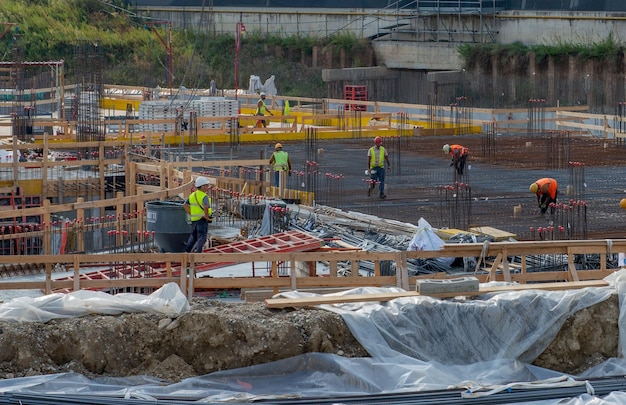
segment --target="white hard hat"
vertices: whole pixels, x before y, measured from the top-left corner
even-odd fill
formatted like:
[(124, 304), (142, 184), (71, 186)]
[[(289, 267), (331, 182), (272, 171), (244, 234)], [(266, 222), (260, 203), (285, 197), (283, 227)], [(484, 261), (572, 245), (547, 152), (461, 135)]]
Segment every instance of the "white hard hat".
[(267, 94), (265, 92), (261, 92), (260, 95), (260, 96), (264, 96)]
[(195, 182), (195, 187), (198, 188), (205, 185), (209, 184), (209, 180), (205, 177), (201, 176), (197, 178)]

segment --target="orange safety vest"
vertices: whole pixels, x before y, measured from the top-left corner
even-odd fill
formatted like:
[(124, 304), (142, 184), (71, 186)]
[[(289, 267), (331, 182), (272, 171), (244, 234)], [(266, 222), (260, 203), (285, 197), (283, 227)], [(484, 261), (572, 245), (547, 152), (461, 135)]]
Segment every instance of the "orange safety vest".
[(456, 145), (450, 145), (450, 154), (454, 156), (455, 156), (455, 151), (459, 150), (457, 151), (459, 151), (458, 157), (463, 156), (468, 154), (468, 148), (464, 147), (461, 145), (454, 144)]
[(537, 195), (541, 196), (541, 195), (545, 194), (549, 195), (552, 200), (556, 199), (557, 187), (557, 180), (550, 178), (543, 178), (536, 181), (538, 188)]

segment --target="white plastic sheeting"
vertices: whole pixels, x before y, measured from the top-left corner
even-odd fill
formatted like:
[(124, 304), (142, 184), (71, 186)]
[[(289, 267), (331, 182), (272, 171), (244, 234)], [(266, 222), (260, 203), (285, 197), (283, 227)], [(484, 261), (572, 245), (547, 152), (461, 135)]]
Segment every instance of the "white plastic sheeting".
[(19, 297), (0, 305), (0, 320), (24, 322), (46, 322), (52, 319), (76, 317), (92, 314), (115, 315), (115, 314), (144, 312), (168, 315), (179, 315), (189, 310), (190, 306), (186, 298), (175, 283), (169, 283), (148, 296), (140, 294), (128, 293), (123, 293), (112, 295), (102, 292), (81, 290), (66, 294), (58, 293), (34, 298), (30, 297)]
[[(412, 251), (424, 251), (441, 250), (445, 243), (436, 233), (432, 227), (424, 218), (420, 218), (418, 222), (418, 227), (413, 236), (407, 250)], [(454, 262), (455, 258), (453, 257), (443, 257), (435, 259), (450, 266)]]
[[(187, 379), (179, 383), (166, 385), (148, 377), (139, 376), (131, 379), (100, 379), (93, 381), (76, 374), (60, 374), (0, 381), (0, 391), (26, 393), (122, 396), (127, 398), (162, 399), (172, 398), (210, 402), (272, 398), (359, 395), (398, 392), (446, 389), (451, 387), (476, 388), (518, 383), (544, 381), (548, 384), (568, 376), (529, 364), (552, 341), (567, 318), (575, 312), (605, 300), (613, 293), (623, 290), (625, 271), (609, 279), (612, 287), (549, 292), (528, 290), (481, 296), (473, 300), (439, 300), (427, 297), (405, 297), (386, 302), (370, 302), (328, 305), (321, 307), (341, 314), (355, 336), (370, 354), (371, 358), (348, 359), (334, 354), (308, 353), (273, 363), (219, 372)], [(583, 378), (626, 375), (626, 360), (614, 358), (584, 373)], [(626, 395), (615, 392), (601, 401), (590, 394), (568, 399), (567, 404), (588, 404), (591, 400), (604, 404), (626, 404)], [(360, 288), (339, 294), (400, 292), (399, 288)], [(292, 292), (280, 295), (292, 297), (312, 296), (316, 294)], [(548, 400), (540, 404), (563, 404), (558, 400)]]

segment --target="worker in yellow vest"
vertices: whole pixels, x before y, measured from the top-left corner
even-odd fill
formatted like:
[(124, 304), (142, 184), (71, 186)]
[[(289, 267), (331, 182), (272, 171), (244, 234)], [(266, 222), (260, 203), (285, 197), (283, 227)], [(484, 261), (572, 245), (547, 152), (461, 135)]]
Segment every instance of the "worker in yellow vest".
[(272, 165), (272, 169), (274, 173), (275, 186), (279, 186), (281, 172), (286, 172), (290, 177), (291, 173), (292, 167), (290, 158), (287, 152), (283, 151), (281, 143), (276, 143), (275, 150), (272, 155), (269, 161), (269, 164)]
[(385, 162), (387, 165), (387, 169), (391, 169), (387, 150), (382, 145), (382, 138), (378, 136), (374, 139), (375, 145), (368, 150), (368, 171), (371, 181), (368, 190), (368, 196), (370, 196), (372, 191), (378, 183), (379, 191), (379, 198), (383, 199), (387, 197), (384, 191), (385, 187)]
[(209, 182), (207, 178), (201, 176), (196, 179), (195, 184), (196, 190), (190, 194), (188, 198), (184, 203), (184, 207), (191, 220), (192, 229), (184, 249), (185, 252), (191, 252), (194, 247), (196, 253), (201, 253), (208, 236), (208, 224), (212, 222), (213, 218), (213, 212), (211, 206), (211, 200), (207, 193)]
[[(258, 116), (265, 116), (266, 112), (273, 116), (274, 114), (268, 109), (265, 101), (266, 99), (266, 94), (263, 92), (260, 93), (260, 98), (257, 103), (257, 109), (255, 115)], [(263, 127), (267, 127), (267, 123), (265, 119), (261, 119), (257, 121), (257, 127), (261, 126)]]

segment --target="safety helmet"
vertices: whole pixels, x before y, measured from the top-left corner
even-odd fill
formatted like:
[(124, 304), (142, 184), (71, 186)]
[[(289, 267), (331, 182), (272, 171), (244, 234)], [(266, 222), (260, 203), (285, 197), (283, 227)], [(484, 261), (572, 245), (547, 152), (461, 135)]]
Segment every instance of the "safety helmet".
[(382, 138), (380, 136), (376, 136), (374, 141), (376, 145), (378, 145), (382, 144)]
[(446, 144), (443, 146), (443, 150), (445, 153), (449, 153), (451, 148), (450, 147), (448, 144)]
[(539, 187), (537, 183), (534, 183), (530, 185), (529, 190), (531, 193), (536, 194), (538, 190)]
[(260, 95), (260, 96), (264, 96), (267, 94), (265, 92), (261, 92)]
[(620, 206), (622, 209), (626, 209), (626, 198), (623, 198), (620, 202)]
[(282, 148), (282, 144), (280, 143), (276, 143), (275, 146), (275, 150), (281, 149)]
[(195, 186), (196, 188), (200, 188), (202, 186), (209, 184), (209, 180), (205, 177), (201, 176), (197, 178), (195, 182)]

